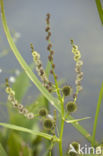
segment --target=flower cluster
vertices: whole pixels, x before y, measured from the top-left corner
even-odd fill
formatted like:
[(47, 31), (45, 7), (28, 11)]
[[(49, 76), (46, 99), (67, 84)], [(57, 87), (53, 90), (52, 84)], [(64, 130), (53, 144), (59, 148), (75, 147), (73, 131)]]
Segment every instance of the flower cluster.
[(33, 59), (35, 63), (36, 67), (36, 72), (37, 70), (38, 74), (40, 77), (42, 81), (45, 88), (50, 92), (52, 91), (52, 84), (48, 79), (47, 77), (44, 69), (42, 63), (40, 59), (40, 54), (38, 52), (34, 51), (33, 45), (31, 44), (32, 53)]
[(52, 68), (50, 72), (50, 73), (54, 75), (57, 80), (57, 74), (56, 76), (54, 72), (55, 66), (55, 64), (53, 62), (54, 51), (52, 49), (52, 44), (50, 38), (51, 34), (50, 29), (50, 15), (48, 12), (46, 19), (46, 29), (45, 30), (47, 33), (46, 39), (48, 42), (47, 51), (48, 49), (49, 53), (48, 59), (51, 63), (51, 68)]
[(78, 51), (78, 46), (74, 44), (73, 40), (71, 40), (72, 47), (72, 51), (74, 55), (74, 60), (76, 63), (75, 69), (76, 73), (77, 73), (75, 82), (76, 86), (77, 94), (82, 90), (81, 81), (83, 78), (83, 72), (81, 72), (81, 68), (83, 64), (83, 61), (79, 59), (81, 59), (81, 55), (79, 49)]
[(50, 28), (50, 14), (48, 13), (46, 18), (46, 22), (47, 26), (45, 30), (48, 34), (47, 33), (46, 40), (50, 41), (49, 40), (51, 35)]
[(27, 119), (33, 119), (34, 118), (34, 114), (33, 113), (28, 111), (24, 106), (17, 101), (15, 97), (15, 93), (12, 89), (12, 87), (11, 89), (8, 83), (8, 79), (6, 79), (6, 92), (8, 95), (8, 101), (11, 102), (13, 107), (17, 109), (19, 113), (24, 115)]

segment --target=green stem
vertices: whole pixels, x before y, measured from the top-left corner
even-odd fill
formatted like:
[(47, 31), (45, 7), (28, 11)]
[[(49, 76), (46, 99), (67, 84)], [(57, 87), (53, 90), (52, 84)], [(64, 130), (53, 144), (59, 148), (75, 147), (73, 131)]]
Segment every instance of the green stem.
[(59, 147), (60, 156), (63, 156), (62, 144), (62, 140), (64, 127), (64, 101), (61, 96), (59, 86), (58, 88), (58, 84), (57, 81), (55, 77), (55, 73), (53, 72), (55, 83), (56, 88), (57, 92), (58, 98), (61, 104), (61, 114), (62, 112), (61, 119), (61, 126), (59, 140), (60, 138)]
[(60, 135), (59, 139), (60, 137), (59, 148), (60, 156), (63, 156), (62, 144), (62, 140), (64, 127), (64, 120), (62, 118), (61, 124), (61, 128)]
[(101, 103), (103, 98), (103, 82), (101, 87), (99, 96), (97, 106), (95, 117), (93, 129), (92, 141), (91, 142), (92, 146), (94, 146), (95, 142), (95, 138), (97, 125), (99, 115)]
[(99, 15), (102, 25), (103, 23), (103, 10), (102, 5), (100, 0), (96, 0), (96, 3)]

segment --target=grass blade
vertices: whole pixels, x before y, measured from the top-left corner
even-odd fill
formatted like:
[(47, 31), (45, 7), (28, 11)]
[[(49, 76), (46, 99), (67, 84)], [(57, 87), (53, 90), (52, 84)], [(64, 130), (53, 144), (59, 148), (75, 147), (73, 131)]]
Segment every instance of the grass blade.
[[(73, 124), (72, 122), (73, 127), (75, 127), (80, 133), (82, 135), (91, 143), (92, 139), (92, 137), (89, 132), (85, 129), (78, 123), (78, 124), (74, 122)], [(74, 120), (74, 118), (70, 115), (69, 114), (68, 120)], [(94, 144), (95, 142), (95, 146), (98, 146), (98, 143), (95, 139)]]
[(98, 11), (101, 22), (103, 25), (103, 10), (102, 5), (100, 0), (96, 0), (96, 4)]
[(98, 100), (97, 105), (95, 117), (93, 129), (92, 142), (91, 141), (92, 146), (94, 146), (95, 138), (97, 125), (99, 113), (100, 112), (100, 108), (103, 97), (103, 82), (100, 90), (100, 91)]
[(7, 156), (7, 155), (2, 145), (0, 143), (0, 155), (3, 156)]
[(90, 119), (90, 117), (86, 117), (84, 118), (71, 120), (65, 120), (66, 123), (73, 123), (77, 122), (78, 124), (78, 122), (83, 120)]
[(10, 124), (4, 123), (0, 123), (0, 126), (4, 126), (3, 127), (15, 130), (24, 132), (29, 133), (31, 134), (40, 136), (45, 138), (46, 139), (51, 140), (53, 136), (46, 133), (42, 133), (42, 132), (29, 129), (22, 127)]

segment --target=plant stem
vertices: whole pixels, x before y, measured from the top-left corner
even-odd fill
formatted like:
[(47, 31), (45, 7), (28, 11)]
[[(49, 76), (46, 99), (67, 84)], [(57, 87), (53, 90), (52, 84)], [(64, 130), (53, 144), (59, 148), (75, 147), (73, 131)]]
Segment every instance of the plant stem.
[(103, 12), (102, 5), (100, 0), (96, 0), (96, 3), (99, 15), (102, 25), (103, 23)]
[(93, 129), (92, 141), (91, 142), (92, 146), (96, 145), (95, 144), (95, 138), (97, 125), (99, 115), (101, 103), (103, 98), (103, 82), (100, 90), (100, 91), (97, 105), (95, 117)]
[(59, 148), (60, 156), (63, 156), (62, 145), (62, 139), (64, 126), (64, 120), (62, 118), (61, 125), (60, 137)]
[(60, 93), (60, 89), (59, 89), (57, 81), (55, 75), (54, 71), (53, 73), (55, 82), (56, 89), (57, 91), (57, 95), (59, 100), (61, 104), (61, 126), (59, 140), (60, 138), (59, 147), (60, 156), (63, 156), (62, 144), (62, 140), (64, 127), (64, 100), (61, 95)]

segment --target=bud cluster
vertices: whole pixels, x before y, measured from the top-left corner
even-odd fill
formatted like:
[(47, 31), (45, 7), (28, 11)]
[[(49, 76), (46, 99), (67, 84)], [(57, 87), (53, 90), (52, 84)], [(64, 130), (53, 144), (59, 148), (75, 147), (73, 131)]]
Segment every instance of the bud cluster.
[(48, 34), (47, 33), (46, 40), (49, 40), (51, 35), (50, 28), (50, 15), (49, 12), (46, 16), (46, 22), (47, 26), (45, 30)]
[(7, 85), (5, 92), (6, 90), (6, 92), (8, 95), (8, 101), (11, 102), (13, 107), (17, 109), (19, 113), (24, 115), (27, 119), (33, 119), (34, 118), (34, 114), (33, 113), (28, 111), (24, 106), (17, 101), (15, 97), (15, 93), (12, 89), (12, 88), (9, 87), (8, 83), (8, 79), (6, 79), (6, 87)]
[[(50, 38), (51, 34), (50, 29), (50, 15), (48, 12), (46, 19), (46, 25), (47, 25), (45, 30), (47, 33), (46, 39), (48, 42), (47, 51), (48, 49), (49, 53), (48, 59), (51, 63), (51, 68), (52, 68), (50, 72), (52, 74), (54, 74), (55, 64), (53, 62), (54, 51), (52, 49), (52, 44)], [(57, 75), (55, 75), (56, 80), (57, 79)]]
[(80, 60), (81, 56), (79, 49), (78, 51), (78, 46), (74, 44), (73, 40), (71, 40), (72, 47), (72, 51), (74, 55), (74, 60), (76, 63), (75, 69), (76, 73), (77, 73), (75, 82), (76, 86), (77, 93), (78, 93), (82, 90), (81, 81), (83, 78), (83, 72), (81, 72), (81, 68), (83, 64), (83, 62), (84, 61)]
[(52, 84), (48, 79), (47, 77), (44, 69), (42, 63), (40, 59), (40, 54), (38, 52), (34, 51), (33, 45), (31, 44), (32, 53), (33, 59), (35, 63), (36, 67), (36, 72), (37, 70), (38, 74), (40, 77), (42, 81), (45, 88), (50, 92), (52, 91)]

